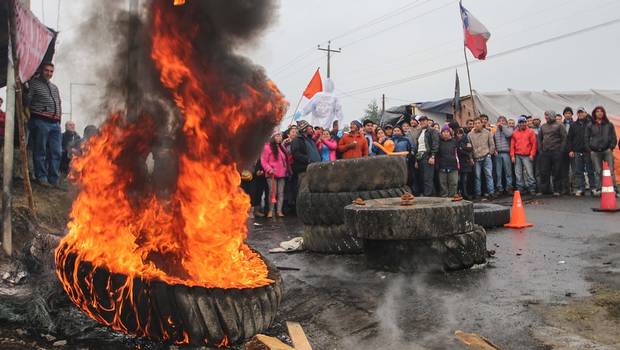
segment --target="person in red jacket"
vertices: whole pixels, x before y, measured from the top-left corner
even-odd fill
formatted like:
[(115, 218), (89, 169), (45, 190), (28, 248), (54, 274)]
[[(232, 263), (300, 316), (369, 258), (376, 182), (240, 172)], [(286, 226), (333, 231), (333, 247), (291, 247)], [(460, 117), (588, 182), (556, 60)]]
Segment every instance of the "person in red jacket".
[(350, 133), (344, 135), (341, 139), (338, 144), (338, 150), (342, 155), (342, 159), (351, 159), (364, 157), (368, 156), (369, 152), (368, 144), (366, 138), (359, 132), (362, 126), (359, 121), (354, 120), (350, 125)]
[(512, 134), (510, 149), (510, 156), (512, 161), (515, 165), (515, 172), (518, 190), (524, 194), (526, 189), (532, 194), (536, 194), (536, 183), (534, 171), (534, 162), (537, 151), (537, 139), (536, 135), (532, 129), (528, 128), (527, 124), (527, 120), (525, 116), (521, 116), (518, 121), (518, 128)]

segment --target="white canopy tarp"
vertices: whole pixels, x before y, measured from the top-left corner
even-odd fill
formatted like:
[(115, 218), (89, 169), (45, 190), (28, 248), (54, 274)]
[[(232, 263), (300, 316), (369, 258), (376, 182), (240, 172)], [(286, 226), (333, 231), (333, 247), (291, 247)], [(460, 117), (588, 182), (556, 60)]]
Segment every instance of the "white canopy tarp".
[(564, 92), (551, 92), (544, 90), (540, 92), (536, 91), (525, 91), (509, 89), (505, 92), (485, 93), (474, 92), (476, 107), (482, 114), (487, 114), (493, 121), (499, 116), (504, 116), (514, 118), (520, 115), (529, 115), (543, 117), (546, 110), (553, 110), (561, 114), (564, 108), (568, 106), (572, 107), (575, 112), (578, 107), (585, 107), (588, 111), (592, 111), (596, 106), (603, 106), (607, 111), (608, 115), (613, 116), (614, 124), (620, 125), (620, 90), (597, 90), (593, 89), (584, 91)]

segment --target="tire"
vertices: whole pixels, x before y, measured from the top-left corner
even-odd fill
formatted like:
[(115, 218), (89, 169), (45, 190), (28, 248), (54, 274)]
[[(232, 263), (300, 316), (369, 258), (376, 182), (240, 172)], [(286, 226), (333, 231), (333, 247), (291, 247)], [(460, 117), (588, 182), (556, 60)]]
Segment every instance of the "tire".
[(465, 233), (473, 231), (473, 205), (466, 201), (454, 202), (450, 199), (422, 197), (424, 198), (416, 198), (411, 206), (402, 206), (400, 198), (392, 198), (367, 201), (364, 206), (350, 205), (345, 208), (345, 224), (352, 228), (352, 232), (359, 238), (373, 240), (412, 240), (431, 239)]
[(410, 187), (404, 186), (404, 187), (380, 190), (355, 192), (327, 193), (300, 193), (297, 203), (297, 210), (298, 216), (305, 225), (341, 225), (345, 223), (344, 219), (345, 207), (351, 204), (355, 199), (360, 198), (367, 200), (400, 197), (405, 193), (410, 191)]
[(358, 254), (363, 252), (362, 241), (351, 235), (349, 228), (344, 225), (320, 226), (312, 226), (306, 225), (303, 232), (304, 248), (312, 252), (332, 254)]
[[(127, 276), (120, 274), (112, 274), (102, 267), (94, 267), (90, 262), (77, 260), (75, 253), (67, 252), (67, 245), (60, 247), (57, 253), (57, 262), (56, 273), (66, 281), (63, 286), (73, 302), (85, 312), (99, 322), (116, 330), (136, 336), (144, 337), (167, 344), (182, 343), (191, 345), (211, 347), (221, 345), (225, 338), (229, 344), (238, 343), (268, 329), (274, 320), (282, 297), (283, 290), (281, 277), (276, 267), (263, 258), (268, 268), (268, 278), (274, 282), (264, 287), (237, 289), (230, 289), (195, 287), (168, 284), (160, 281), (135, 278), (131, 282), (132, 288), (126, 291), (121, 287), (127, 283)], [(108, 285), (117, 290), (111, 293), (106, 290)], [(114, 309), (112, 300), (116, 300), (116, 304), (122, 307)]]
[(365, 191), (369, 191), (383, 189), (398, 188), (407, 185), (407, 163), (405, 157), (389, 156), (383, 156), (379, 157), (370, 157), (347, 160), (339, 160), (330, 162), (314, 163), (309, 166), (307, 172), (308, 184), (310, 192), (319, 193), (331, 193)]
[(495, 204), (479, 203), (475, 203), (474, 206), (474, 220), (475, 224), (483, 226), (485, 228), (489, 228), (500, 227), (510, 222), (510, 217), (511, 213), (510, 208), (500, 205)]
[(470, 268), (476, 264), (482, 264), (486, 262), (487, 255), (486, 244), (486, 231), (480, 226), (476, 225), (472, 232), (426, 240), (364, 240), (364, 249), (369, 267), (382, 270), (407, 272), (452, 271)]

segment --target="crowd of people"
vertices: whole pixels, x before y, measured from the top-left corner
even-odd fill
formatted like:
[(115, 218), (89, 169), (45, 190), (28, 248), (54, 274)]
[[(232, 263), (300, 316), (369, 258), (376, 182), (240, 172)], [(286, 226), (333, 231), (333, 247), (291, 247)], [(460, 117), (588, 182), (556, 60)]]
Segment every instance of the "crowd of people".
[(544, 112), (544, 124), (539, 117), (522, 115), (514, 119), (499, 116), (495, 124), (491, 124), (487, 115), (468, 120), (461, 126), (456, 120), (441, 125), (424, 116), (417, 116), (397, 124), (380, 126), (370, 120), (351, 122), (350, 126), (341, 130), (336, 120), (331, 130), (313, 127), (305, 120), (299, 121), (284, 132), (275, 132), (265, 147), (254, 168), (245, 171), (243, 187), (252, 199), (253, 216), (284, 216), (284, 211), (294, 212), (295, 201), (300, 182), (309, 164), (344, 159), (390, 155), (406, 157), (408, 167), (408, 184), (416, 196), (462, 197), (471, 200), (492, 200), (498, 197), (512, 195), (515, 190), (532, 195), (551, 195), (600, 196), (602, 188), (603, 162), (607, 162), (615, 180), (613, 150), (620, 145), (613, 125), (608, 118), (604, 107), (598, 106), (590, 113), (583, 107), (577, 108), (576, 117), (571, 107), (566, 107), (561, 115), (551, 110)]

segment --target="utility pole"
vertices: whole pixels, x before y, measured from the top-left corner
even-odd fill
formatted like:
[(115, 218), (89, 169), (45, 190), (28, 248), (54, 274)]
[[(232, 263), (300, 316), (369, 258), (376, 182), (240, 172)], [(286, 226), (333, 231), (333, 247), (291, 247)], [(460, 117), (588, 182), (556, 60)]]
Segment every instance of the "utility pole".
[(385, 94), (382, 94), (382, 114), (385, 113), (385, 106), (386, 98)]
[(331, 41), (328, 41), (328, 46), (326, 49), (321, 47), (322, 46), (318, 45), (318, 50), (327, 52), (327, 78), (331, 78), (331, 53), (341, 53), (343, 49), (339, 48), (338, 50), (332, 50), (331, 47)]

